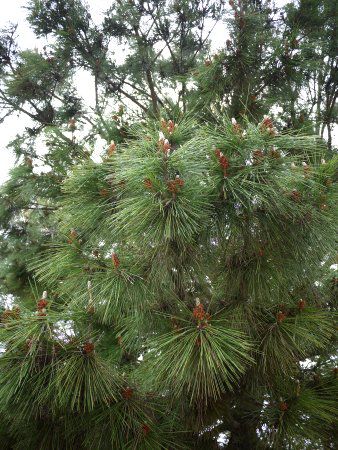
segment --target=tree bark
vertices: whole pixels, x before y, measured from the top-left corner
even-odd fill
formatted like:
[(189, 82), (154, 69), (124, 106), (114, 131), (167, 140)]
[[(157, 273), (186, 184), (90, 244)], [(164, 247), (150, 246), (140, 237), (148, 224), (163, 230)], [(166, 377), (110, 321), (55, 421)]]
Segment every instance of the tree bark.
[(233, 423), (230, 430), (231, 434), (227, 448), (229, 450), (249, 450), (264, 449), (265, 447), (259, 439), (257, 431), (259, 424), (261, 409), (261, 404), (250, 396), (248, 393), (243, 390), (237, 398), (236, 405), (233, 414)]

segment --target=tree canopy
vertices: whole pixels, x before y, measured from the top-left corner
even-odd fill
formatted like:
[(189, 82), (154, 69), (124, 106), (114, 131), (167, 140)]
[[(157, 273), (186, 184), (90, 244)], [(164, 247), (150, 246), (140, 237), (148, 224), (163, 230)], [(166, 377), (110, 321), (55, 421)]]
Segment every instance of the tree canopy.
[[(201, 449), (334, 448), (338, 441), (335, 429), (337, 382), (335, 239), (337, 157), (333, 135), (337, 119), (337, 3), (329, 0), (299, 0), (278, 8), (269, 0), (113, 1), (100, 22), (91, 18), (90, 5), (81, 0), (28, 0), (26, 17), (36, 36), (48, 39), (42, 50), (18, 48), (15, 25), (9, 25), (0, 35), (0, 101), (2, 118), (27, 117), (27, 129), (9, 144), (18, 161), (1, 189), (0, 228), (2, 310), (0, 324), (0, 442), (4, 449)], [(79, 93), (78, 80), (86, 74), (92, 85), (95, 100), (91, 106)], [(226, 35), (224, 48), (215, 49), (211, 40), (216, 26)]]

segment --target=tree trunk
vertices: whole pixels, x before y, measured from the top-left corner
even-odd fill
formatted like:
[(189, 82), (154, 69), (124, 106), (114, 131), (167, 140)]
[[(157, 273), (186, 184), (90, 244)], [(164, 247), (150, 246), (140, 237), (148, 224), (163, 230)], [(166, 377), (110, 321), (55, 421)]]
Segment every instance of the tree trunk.
[(245, 392), (241, 392), (236, 402), (236, 407), (233, 413), (233, 424), (230, 430), (231, 434), (227, 448), (229, 450), (253, 450), (265, 448), (259, 438), (257, 433), (262, 405)]
[(150, 90), (152, 102), (153, 110), (155, 116), (157, 117), (159, 116), (158, 99), (155, 89), (155, 88), (152, 76), (150, 69), (147, 69), (146, 72), (146, 76), (148, 85)]
[(331, 124), (329, 123), (327, 125), (328, 135), (328, 139), (327, 146), (328, 144), (328, 149), (331, 153), (332, 149), (332, 131)]
[(320, 130), (321, 118), (321, 114), (322, 90), (322, 86), (323, 82), (322, 78), (322, 74), (320, 71), (318, 75), (317, 94), (316, 111), (315, 128), (316, 134), (319, 135)]

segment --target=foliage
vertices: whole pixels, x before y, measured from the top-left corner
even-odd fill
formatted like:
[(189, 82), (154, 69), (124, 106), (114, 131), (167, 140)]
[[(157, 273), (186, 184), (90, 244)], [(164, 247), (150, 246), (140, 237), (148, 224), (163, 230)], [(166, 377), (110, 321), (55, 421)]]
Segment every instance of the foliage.
[[(279, 10), (267, 0), (193, 1), (113, 2), (100, 24), (91, 17), (90, 6), (79, 0), (32, 0), (27, 3), (28, 20), (36, 36), (47, 40), (43, 50), (20, 49), (16, 42), (16, 26), (10, 26), (0, 34), (0, 100), (3, 120), (11, 124), (15, 113), (30, 119), (24, 132), (9, 144), (18, 160), (0, 191), (1, 306), (0, 317), (0, 444), (5, 449), (199, 449), (332, 448), (338, 443), (335, 429), (337, 381), (335, 331), (337, 279), (334, 275), (335, 189), (337, 161), (331, 135), (336, 119), (336, 3), (328, 0), (292, 2)], [(216, 25), (230, 34), (224, 46), (212, 55), (210, 38)], [(91, 106), (81, 96), (76, 79), (87, 74), (95, 95)]]

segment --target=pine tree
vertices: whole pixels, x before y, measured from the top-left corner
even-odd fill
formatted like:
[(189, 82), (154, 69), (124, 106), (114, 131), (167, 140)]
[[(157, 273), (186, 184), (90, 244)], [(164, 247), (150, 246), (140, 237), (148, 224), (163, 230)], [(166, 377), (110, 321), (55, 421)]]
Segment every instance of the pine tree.
[[(7, 230), (1, 247), (7, 251), (3, 272), (7, 274), (7, 291), (15, 294), (14, 304), (1, 312), (0, 340), (4, 349), (0, 362), (0, 443), (7, 449), (86, 449), (265, 448), (332, 448), (337, 444), (335, 428), (337, 384), (335, 322), (337, 278), (332, 275), (334, 239), (336, 157), (328, 152), (324, 141), (304, 127), (292, 132), (282, 116), (262, 116), (281, 99), (281, 88), (291, 81), (268, 67), (271, 61), (282, 61), (285, 28), (273, 27), (274, 11), (261, 1), (230, 2), (233, 45), (209, 60), (207, 45), (197, 32), (207, 14), (216, 19), (221, 11), (218, 4), (195, 2), (115, 3), (104, 21), (104, 32), (94, 24), (81, 1), (30, 2), (30, 20), (38, 34), (55, 36), (55, 58), (92, 71), (97, 96), (93, 112), (84, 111), (67, 73), (59, 88), (66, 96), (49, 122), (34, 121), (49, 140), (45, 159), (52, 171), (36, 176), (31, 165), (38, 157), (35, 140), (19, 139), (13, 144), (21, 160), (3, 191), (2, 227)], [(12, 89), (12, 110), (43, 102), (49, 89), (36, 92), (36, 97), (20, 97), (21, 75), (16, 73), (2, 78)], [(108, 36), (129, 42), (132, 51), (123, 65), (114, 64), (109, 55)], [(89, 157), (97, 134), (108, 142), (102, 162), (95, 162)], [(129, 102), (109, 118), (103, 95)], [(154, 61), (154, 44), (164, 42), (170, 56)], [(41, 55), (32, 55), (33, 67), (34, 79), (39, 86)], [(78, 106), (75, 113), (62, 120), (68, 97)], [(85, 148), (77, 130), (85, 120), (89, 125)], [(248, 100), (248, 92), (261, 89), (260, 98)], [(261, 48), (260, 63), (255, 68), (253, 55)], [(16, 256), (15, 249), (25, 252), (25, 263)], [(260, 43), (257, 28), (264, 30), (264, 43)], [(20, 212), (35, 203), (31, 214)], [(22, 268), (21, 285), (15, 262)], [(144, 35), (144, 19), (151, 30)], [(245, 78), (237, 80), (244, 66)], [(291, 112), (285, 101), (283, 113)], [(194, 90), (188, 82), (195, 80)]]
[[(36, 311), (14, 308), (3, 313), (2, 341), (6, 343), (6, 352), (0, 360), (2, 367), (1, 397), (6, 416), (13, 417), (12, 433), (29, 448), (72, 447), (76, 441), (83, 448), (188, 448), (213, 446), (218, 433), (230, 433), (228, 448), (244, 448), (248, 441), (253, 448), (290, 445), (305, 446), (308, 439), (317, 446), (331, 433), (335, 412), (335, 373), (330, 364), (318, 378), (307, 375), (299, 363), (332, 346), (334, 335), (333, 313), (326, 306), (328, 299), (316, 286), (322, 263), (333, 247), (330, 197), (324, 208), (319, 194), (324, 190), (328, 196), (332, 188), (325, 185), (333, 164), (321, 164), (322, 150), (312, 138), (299, 135), (277, 134), (272, 122), (266, 119), (257, 126), (247, 123), (245, 128), (218, 116), (210, 126), (202, 126), (187, 118), (178, 123), (171, 121), (154, 122), (134, 128), (134, 138), (117, 148), (102, 164), (86, 163), (77, 167), (64, 186), (63, 206), (57, 211), (60, 227), (54, 246), (34, 263), (39, 281), (48, 291), (36, 304)], [(22, 427), (22, 422), (28, 420), (40, 433)]]

